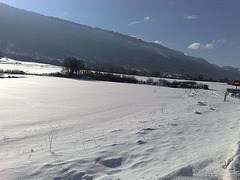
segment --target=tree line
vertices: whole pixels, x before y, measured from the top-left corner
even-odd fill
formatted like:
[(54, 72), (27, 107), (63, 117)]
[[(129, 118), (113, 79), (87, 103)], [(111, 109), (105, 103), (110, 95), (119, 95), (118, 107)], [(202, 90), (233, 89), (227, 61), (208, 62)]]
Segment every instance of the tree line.
[[(79, 60), (75, 58), (71, 57), (67, 58), (65, 58), (62, 64), (63, 70), (63, 71), (66, 75), (59, 73), (54, 75), (57, 75), (55, 76), (68, 77), (79, 77), (87, 79), (91, 79), (105, 81), (121, 82), (128, 83), (132, 83), (145, 84), (163, 86), (171, 87), (176, 88), (182, 88), (203, 89), (208, 89), (208, 85), (204, 84), (199, 84), (195, 82), (191, 81), (181, 82), (173, 81), (175, 82), (170, 82), (166, 80), (162, 79), (160, 79), (157, 81), (155, 81), (151, 78), (149, 78), (145, 81), (141, 81), (137, 80), (134, 76), (129, 76), (127, 75), (110, 73), (102, 72), (86, 67), (83, 60)], [(160, 75), (156, 73), (155, 75)]]

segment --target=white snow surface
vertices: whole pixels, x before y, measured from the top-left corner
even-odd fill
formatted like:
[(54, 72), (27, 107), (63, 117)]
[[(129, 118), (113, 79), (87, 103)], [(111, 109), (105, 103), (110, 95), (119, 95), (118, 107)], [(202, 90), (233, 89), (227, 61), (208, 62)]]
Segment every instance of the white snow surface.
[(50, 73), (60, 72), (62, 68), (60, 66), (56, 66), (47, 64), (40, 63), (28, 62), (19, 61), (8, 58), (1, 58), (0, 61), (0, 69), (7, 70), (19, 70), (23, 71), (27, 73), (41, 74), (45, 74)]
[(236, 180), (240, 179), (240, 99), (228, 97), (227, 102), (223, 101), (224, 92), (229, 85), (222, 83), (208, 83), (211, 90), (178, 89), (155, 86), (93, 81), (51, 77), (26, 76), (26, 78), (1, 78), (0, 99), (0, 180), (39, 179), (45, 180), (52, 179), (98, 179), (104, 180), (125, 179), (137, 180), (141, 179), (160, 180), (180, 179), (185, 180), (209, 180), (216, 179)]

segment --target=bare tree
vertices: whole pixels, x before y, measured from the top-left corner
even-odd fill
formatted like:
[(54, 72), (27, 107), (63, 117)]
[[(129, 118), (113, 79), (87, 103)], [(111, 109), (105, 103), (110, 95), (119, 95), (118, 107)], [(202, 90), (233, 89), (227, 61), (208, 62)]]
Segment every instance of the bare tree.
[(70, 75), (79, 74), (81, 70), (85, 69), (85, 66), (83, 60), (78, 60), (77, 58), (71, 57), (67, 57), (69, 58), (65, 58), (62, 64), (63, 71), (64, 71), (68, 74)]

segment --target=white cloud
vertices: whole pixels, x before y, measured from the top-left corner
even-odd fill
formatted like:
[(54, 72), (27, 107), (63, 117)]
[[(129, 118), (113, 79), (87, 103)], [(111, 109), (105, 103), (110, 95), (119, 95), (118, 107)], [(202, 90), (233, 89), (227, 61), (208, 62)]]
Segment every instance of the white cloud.
[(144, 17), (142, 20), (136, 21), (131, 22), (128, 24), (129, 26), (141, 23), (146, 23), (144, 22), (150, 21), (150, 17)]
[(188, 16), (183, 16), (184, 18), (189, 20), (198, 19), (200, 17), (196, 15), (190, 15)]
[(194, 50), (202, 48), (204, 46), (200, 43), (193, 43), (187, 47), (189, 48), (187, 49), (191, 49)]
[(149, 21), (150, 19), (150, 17), (144, 17), (145, 22), (146, 21)]
[(222, 39), (214, 40), (212, 42), (205, 45), (205, 48), (210, 49), (211, 49), (218, 45), (218, 44), (222, 44), (226, 42), (226, 41), (223, 37)]
[(162, 41), (156, 40), (155, 39), (154, 43), (159, 44), (163, 45), (162, 44), (164, 43)]
[(214, 45), (213, 43), (209, 43), (205, 45), (204, 48), (211, 49), (215, 46)]
[(210, 43), (204, 44), (206, 45), (199, 43), (192, 43), (192, 44), (188, 46), (188, 49), (196, 50), (199, 49), (212, 49), (218, 45), (218, 44), (222, 44), (226, 42), (226, 41), (223, 37), (222, 39), (216, 40), (214, 40)]

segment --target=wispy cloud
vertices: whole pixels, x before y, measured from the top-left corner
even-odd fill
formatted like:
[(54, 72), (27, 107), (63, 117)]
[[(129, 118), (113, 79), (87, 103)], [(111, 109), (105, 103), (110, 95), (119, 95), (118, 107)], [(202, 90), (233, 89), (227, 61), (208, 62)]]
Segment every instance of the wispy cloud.
[(223, 38), (224, 39), (214, 40), (210, 43), (204, 44), (206, 45), (199, 43), (193, 43), (188, 46), (188, 49), (194, 50), (201, 49), (212, 49), (218, 45), (218, 44), (222, 44), (226, 42), (227, 41)]
[(182, 17), (188, 20), (198, 19), (200, 17), (196, 15), (190, 15), (188, 16), (184, 16)]
[(154, 43), (159, 44), (166, 47), (170, 46), (176, 44), (171, 42), (166, 43), (162, 41), (156, 40), (155, 39)]
[(142, 20), (136, 21), (131, 22), (128, 24), (129, 26), (141, 23), (144, 23), (150, 21), (150, 17), (144, 17)]
[(225, 38), (224, 38), (217, 40), (218, 41), (213, 40), (213, 43), (218, 44), (222, 44), (226, 42)]

